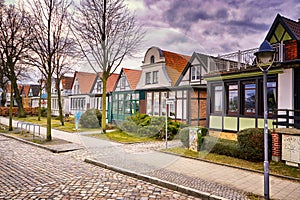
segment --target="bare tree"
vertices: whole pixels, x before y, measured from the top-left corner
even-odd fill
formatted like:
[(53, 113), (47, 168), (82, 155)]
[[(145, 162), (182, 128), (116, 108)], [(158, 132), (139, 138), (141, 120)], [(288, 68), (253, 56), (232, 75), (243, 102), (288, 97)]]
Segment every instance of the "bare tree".
[(68, 11), (71, 3), (67, 0), (28, 0), (28, 4), (32, 15), (32, 19), (35, 23), (33, 32), (35, 36), (33, 45), (31, 45), (31, 49), (34, 54), (30, 55), (29, 60), (31, 64), (35, 66), (40, 70), (44, 77), (46, 81), (47, 103), (47, 140), (52, 140), (51, 131), (51, 83), (52, 77), (55, 71), (55, 55), (61, 51), (61, 46), (64, 40), (67, 33), (68, 25), (67, 23)]
[(62, 43), (60, 46), (60, 50), (54, 54), (54, 63), (53, 63), (55, 67), (55, 83), (58, 97), (59, 117), (62, 127), (64, 124), (64, 120), (62, 104), (62, 100), (60, 84), (67, 73), (73, 72), (73, 68), (77, 61), (81, 56), (80, 50), (76, 47), (78, 46), (76, 42), (73, 38), (69, 37), (69, 32), (66, 37), (61, 41)]
[(122, 62), (125, 56), (130, 56), (137, 51), (137, 49), (143, 38), (144, 34), (141, 26), (137, 25), (135, 18), (125, 5), (123, 0), (82, 0), (77, 8), (77, 14), (74, 23), (75, 36), (80, 42), (81, 49), (88, 61), (89, 65), (93, 68), (95, 72), (102, 71), (102, 75), (101, 79), (103, 84), (102, 101), (102, 129), (105, 134), (106, 128), (106, 89), (107, 81), (111, 74), (115, 72)]
[[(21, 62), (25, 55), (31, 42), (31, 24), (29, 16), (24, 9), (15, 7), (13, 4), (8, 6), (2, 6), (1, 10), (0, 21), (0, 56), (1, 66), (3, 67), (3, 71), (5, 75), (9, 80), (11, 84), (11, 93), (15, 95), (15, 99), (18, 105), (18, 111), (19, 117), (25, 117), (25, 113), (23, 107), (22, 100), (17, 83), (18, 77), (23, 72), (25, 68), (21, 66)], [(9, 130), (12, 130), (12, 116), (10, 111), (10, 121)], [(13, 104), (12, 100), (9, 104)]]

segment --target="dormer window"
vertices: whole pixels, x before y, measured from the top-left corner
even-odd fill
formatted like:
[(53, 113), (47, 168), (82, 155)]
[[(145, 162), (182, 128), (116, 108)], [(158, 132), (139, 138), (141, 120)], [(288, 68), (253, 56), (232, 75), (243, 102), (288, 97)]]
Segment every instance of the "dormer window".
[(96, 90), (95, 93), (101, 93), (102, 89), (102, 81), (101, 80), (97, 80), (96, 86)]
[(191, 69), (191, 81), (195, 81), (200, 80), (200, 66), (192, 66)]
[(125, 77), (121, 77), (120, 82), (120, 87), (121, 89), (125, 89), (126, 84), (126, 80)]
[(155, 62), (155, 57), (152, 55), (150, 59), (150, 64), (156, 63)]

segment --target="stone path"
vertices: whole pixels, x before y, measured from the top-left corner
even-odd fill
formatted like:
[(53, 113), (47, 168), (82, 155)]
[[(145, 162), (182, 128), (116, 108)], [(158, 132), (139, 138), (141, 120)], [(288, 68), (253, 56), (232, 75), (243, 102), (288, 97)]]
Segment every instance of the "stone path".
[(197, 199), (197, 198), (136, 179), (105, 169), (82, 162), (67, 155), (59, 154), (55, 154), (37, 147), (22, 143), (18, 141), (0, 136), (0, 199), (145, 199)]

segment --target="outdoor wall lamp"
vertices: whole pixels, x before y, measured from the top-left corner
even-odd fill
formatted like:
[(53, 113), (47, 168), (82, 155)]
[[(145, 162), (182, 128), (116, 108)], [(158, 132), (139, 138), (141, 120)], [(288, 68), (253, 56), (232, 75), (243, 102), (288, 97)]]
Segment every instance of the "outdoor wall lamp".
[(256, 65), (262, 70), (263, 74), (263, 90), (264, 98), (263, 96), (264, 102), (264, 198), (268, 200), (269, 200), (269, 168), (268, 147), (268, 121), (267, 123), (268, 118), (267, 93), (267, 74), (274, 61), (275, 57), (275, 52), (269, 42), (265, 40), (260, 46), (258, 51), (253, 54), (256, 56)]

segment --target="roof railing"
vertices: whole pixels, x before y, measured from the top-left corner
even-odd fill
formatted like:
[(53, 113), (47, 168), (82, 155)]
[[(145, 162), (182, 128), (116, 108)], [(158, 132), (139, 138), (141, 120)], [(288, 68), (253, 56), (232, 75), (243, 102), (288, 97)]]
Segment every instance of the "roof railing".
[[(214, 72), (219, 71), (219, 72), (235, 70), (240, 70), (250, 68), (254, 66), (255, 62), (255, 57), (254, 53), (259, 50), (257, 49), (259, 48), (253, 48), (248, 50), (240, 51), (240, 50), (236, 52), (222, 55), (220, 55), (217, 57), (213, 58), (215, 64), (210, 66), (210, 72)], [(283, 62), (285, 59), (285, 45), (281, 42), (282, 43), (273, 44), (272, 46), (275, 51), (275, 62)]]

